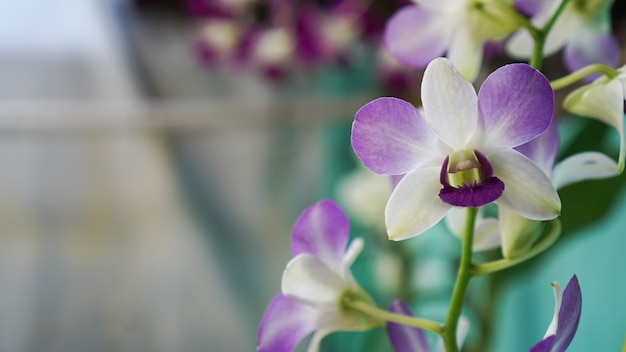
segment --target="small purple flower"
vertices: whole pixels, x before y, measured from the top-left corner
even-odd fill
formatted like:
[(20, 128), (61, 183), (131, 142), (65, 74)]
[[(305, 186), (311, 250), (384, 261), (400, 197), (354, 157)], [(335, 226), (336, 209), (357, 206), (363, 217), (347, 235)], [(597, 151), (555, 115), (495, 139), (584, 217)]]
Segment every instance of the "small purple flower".
[(477, 95), (471, 84), (464, 80), (449, 59), (439, 58), (432, 61), (426, 69), (422, 83), (423, 116), (408, 102), (394, 98), (379, 98), (365, 105), (356, 113), (352, 131), (352, 145), (356, 154), (366, 166), (376, 173), (392, 175), (405, 175), (394, 190), (386, 206), (385, 218), (389, 239), (400, 240), (421, 234), (441, 220), (452, 207), (477, 207), (493, 202), (533, 220), (546, 220), (556, 218), (560, 211), (560, 200), (548, 178), (533, 162), (513, 148), (534, 139), (548, 127), (553, 113), (553, 92), (546, 78), (538, 71), (525, 64), (511, 64), (498, 69), (487, 78)]
[(553, 283), (555, 298), (555, 310), (552, 322), (549, 326), (543, 339), (534, 345), (529, 352), (564, 352), (570, 344), (576, 332), (580, 319), (582, 304), (582, 299), (580, 287), (575, 274), (568, 283), (563, 293), (558, 283)]
[(269, 304), (259, 325), (257, 340), (257, 352), (290, 352), (308, 335), (314, 332), (307, 351), (314, 352), (318, 350), (321, 339), (329, 333), (342, 330), (349, 331), (367, 330), (380, 325), (380, 323), (356, 311), (351, 310), (342, 305), (343, 299), (360, 300), (372, 305), (372, 300), (356, 282), (350, 271), (350, 266), (362, 249), (363, 243), (361, 239), (354, 240), (347, 249), (349, 230), (348, 218), (336, 204), (329, 200), (323, 200), (304, 210), (293, 227), (291, 246), (294, 257), (287, 265), (282, 278), (282, 293), (278, 294)]

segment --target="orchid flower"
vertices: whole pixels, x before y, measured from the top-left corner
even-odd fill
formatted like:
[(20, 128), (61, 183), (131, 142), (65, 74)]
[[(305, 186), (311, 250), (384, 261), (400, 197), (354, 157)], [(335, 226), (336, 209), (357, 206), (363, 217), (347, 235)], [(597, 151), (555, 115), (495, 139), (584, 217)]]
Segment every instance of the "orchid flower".
[(376, 173), (392, 175), (406, 174), (392, 192), (385, 209), (385, 221), (390, 240), (401, 240), (421, 234), (441, 220), (452, 207), (477, 207), (493, 202), (533, 220), (546, 220), (558, 217), (560, 210), (560, 199), (545, 173), (529, 159), (513, 148), (534, 139), (548, 127), (553, 113), (553, 93), (547, 80), (540, 72), (524, 64), (511, 64), (498, 69), (486, 79), (477, 95), (472, 85), (463, 78), (449, 59), (439, 58), (432, 61), (425, 70), (422, 86), (423, 117), (411, 103), (395, 98), (379, 98), (363, 106), (356, 114), (352, 129), (352, 145), (356, 154), (366, 166)]
[(258, 329), (257, 352), (285, 352), (294, 350), (301, 340), (311, 333), (314, 333), (308, 348), (309, 352), (318, 351), (321, 340), (325, 335), (338, 330), (354, 331), (367, 330), (380, 325), (380, 323), (358, 312), (346, 308), (341, 303), (346, 297), (371, 303), (372, 299), (367, 294), (356, 282), (350, 271), (350, 266), (362, 250), (363, 244), (361, 239), (354, 240), (346, 250), (350, 230), (348, 218), (336, 204), (329, 200), (323, 200), (304, 210), (293, 227), (291, 245), (294, 256), (285, 269), (282, 280), (282, 292), (273, 298), (266, 309)]
[[(559, 145), (558, 119), (554, 118), (546, 131), (532, 141), (515, 148), (534, 162), (549, 176), (554, 186), (557, 190), (574, 183), (586, 180), (606, 178), (618, 175), (618, 165), (607, 156), (598, 152), (584, 152), (573, 155), (554, 165)], [(474, 251), (487, 250), (502, 247), (502, 253), (505, 258), (512, 258), (524, 253), (531, 248), (535, 241), (541, 233), (542, 226), (540, 222), (527, 219), (504, 208), (499, 208), (499, 218), (484, 218), (479, 215), (475, 223), (474, 240)], [(453, 234), (460, 237), (465, 219), (465, 212), (454, 209), (446, 217), (446, 223)]]
[(582, 305), (582, 300), (580, 287), (575, 274), (568, 283), (564, 291), (561, 291), (561, 287), (556, 282), (552, 284), (555, 296), (555, 310), (553, 318), (549, 326), (543, 339), (534, 345), (529, 352), (564, 352), (570, 344), (576, 332), (580, 318)]
[[(566, 6), (554, 24), (547, 37), (544, 48), (544, 55), (551, 55), (564, 47), (564, 62), (567, 68), (572, 72), (593, 63), (602, 63), (614, 67), (617, 63), (619, 56), (619, 47), (617, 39), (611, 34), (610, 11), (613, 0), (596, 0), (590, 1), (572, 0)], [(536, 12), (532, 16), (532, 23), (539, 27), (546, 24), (560, 4), (562, 0), (549, 0), (538, 3), (533, 0), (517, 0), (515, 5), (521, 8), (534, 7)], [(515, 58), (529, 58), (533, 51), (533, 40), (528, 32), (524, 30), (520, 30), (512, 36), (506, 47), (508, 53)], [(528, 2), (533, 3), (526, 6)]]
[(467, 80), (474, 81), (478, 74), (483, 59), (483, 46), (487, 41), (502, 40), (519, 27), (518, 23), (511, 18), (504, 9), (514, 11), (509, 1), (503, 0), (486, 0), (482, 1), (472, 0), (415, 0), (416, 4), (408, 5), (400, 9), (388, 20), (384, 33), (384, 44), (391, 54), (401, 62), (407, 65), (421, 68), (426, 66), (433, 59), (446, 53)]
[[(429, 346), (424, 333), (422, 329), (404, 325), (397, 323), (389, 322), (387, 325), (387, 334), (394, 349), (398, 352), (430, 352), (431, 350)], [(469, 321), (462, 316), (459, 320), (456, 337), (459, 347), (463, 344), (469, 330)], [(408, 306), (402, 300), (395, 300), (390, 306), (390, 311), (398, 314), (402, 314), (408, 316), (413, 316)], [(438, 339), (437, 343), (433, 351), (436, 352), (446, 352), (441, 339)]]
[(598, 78), (592, 83), (580, 87), (569, 94), (565, 99), (563, 103), (564, 108), (569, 111), (578, 115), (594, 118), (605, 123), (613, 128), (618, 132), (620, 140), (620, 146), (618, 159), (619, 173), (623, 172), (626, 155), (626, 142), (624, 132), (624, 101), (626, 98), (626, 66), (617, 69), (618, 75), (612, 79), (605, 76)]

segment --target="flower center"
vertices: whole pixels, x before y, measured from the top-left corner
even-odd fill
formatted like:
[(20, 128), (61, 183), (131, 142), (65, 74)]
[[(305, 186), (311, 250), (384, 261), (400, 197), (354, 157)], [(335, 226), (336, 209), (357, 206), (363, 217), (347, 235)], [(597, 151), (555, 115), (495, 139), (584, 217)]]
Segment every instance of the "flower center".
[(449, 155), (448, 160), (447, 175), (447, 179), (450, 186), (457, 188), (463, 185), (469, 185), (477, 183), (481, 181), (480, 168), (481, 165), (474, 151), (465, 149), (456, 151)]
[(461, 149), (450, 154), (443, 163), (440, 177), (440, 181), (443, 186), (439, 194), (441, 200), (453, 206), (472, 207), (478, 207), (489, 203), (499, 198), (504, 190), (504, 183), (498, 178), (493, 176), (493, 170), (489, 161), (484, 155), (475, 150)]

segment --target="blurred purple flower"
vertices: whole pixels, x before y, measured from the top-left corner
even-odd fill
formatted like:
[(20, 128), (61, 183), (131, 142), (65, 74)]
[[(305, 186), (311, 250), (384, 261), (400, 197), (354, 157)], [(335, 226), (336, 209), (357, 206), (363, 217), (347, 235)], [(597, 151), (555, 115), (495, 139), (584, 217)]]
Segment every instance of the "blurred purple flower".
[(546, 220), (555, 218), (560, 213), (560, 200), (548, 178), (533, 162), (513, 148), (534, 139), (548, 127), (553, 115), (553, 92), (546, 78), (538, 71), (525, 64), (511, 64), (498, 69), (486, 79), (477, 95), (472, 85), (463, 79), (450, 60), (440, 57), (432, 61), (426, 69), (422, 83), (423, 116), (408, 102), (394, 98), (379, 98), (365, 105), (356, 113), (351, 136), (354, 151), (364, 164), (376, 173), (392, 175), (406, 174), (394, 190), (386, 206), (385, 220), (390, 240), (401, 240), (421, 234), (441, 220), (453, 206), (476, 207), (493, 202), (531, 219)]
[(423, 68), (432, 60), (446, 53), (467, 80), (474, 81), (478, 74), (483, 58), (483, 47), (486, 42), (502, 40), (520, 26), (502, 11), (500, 7), (511, 7), (506, 1), (494, 0), (502, 3), (497, 6), (492, 5), (488, 2), (478, 2), (470, 0), (416, 0), (416, 3), (403, 7), (392, 16), (387, 23), (384, 34), (384, 44), (388, 49), (400, 62), (413, 67)]
[(553, 318), (543, 339), (534, 345), (529, 352), (565, 352), (570, 344), (576, 332), (580, 319), (582, 304), (582, 299), (580, 287), (575, 274), (568, 283), (563, 293), (558, 283), (553, 283), (555, 298), (555, 310)]
[(294, 258), (288, 263), (283, 275), (281, 292), (269, 304), (258, 327), (257, 352), (291, 352), (309, 333), (314, 333), (308, 348), (309, 352), (317, 351), (322, 338), (332, 332), (342, 330), (351, 331), (368, 330), (381, 324), (359, 312), (344, 308), (341, 301), (348, 296), (352, 300), (360, 300), (371, 304), (372, 300), (356, 282), (350, 271), (350, 266), (362, 250), (363, 243), (361, 239), (354, 240), (347, 249), (349, 230), (348, 218), (336, 204), (329, 200), (323, 200), (304, 210), (293, 227), (291, 245)]

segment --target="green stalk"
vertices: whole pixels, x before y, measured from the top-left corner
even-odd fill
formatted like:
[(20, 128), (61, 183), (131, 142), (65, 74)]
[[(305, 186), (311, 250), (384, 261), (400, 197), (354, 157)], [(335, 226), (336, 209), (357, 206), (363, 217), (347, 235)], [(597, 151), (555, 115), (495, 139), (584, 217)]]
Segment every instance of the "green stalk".
[(529, 65), (540, 71), (543, 63), (543, 50), (545, 43), (547, 37), (558, 18), (561, 14), (570, 0), (562, 0), (557, 9), (546, 23), (539, 31), (535, 33), (531, 32), (531, 34), (535, 40), (534, 43), (533, 52), (529, 63)]
[(610, 79), (614, 78), (620, 73), (615, 69), (607, 65), (601, 64), (591, 64), (563, 77), (550, 82), (553, 90), (558, 90), (568, 86), (582, 79), (587, 76), (592, 74), (599, 73), (605, 76)]
[(447, 352), (458, 352), (458, 348), (456, 340), (456, 334), (458, 322), (464, 304), (464, 300), (468, 285), (472, 275), (472, 252), (475, 220), (478, 208), (467, 208), (467, 216), (462, 241), (461, 255), (459, 267), (447, 317), (444, 326), (443, 337), (445, 348)]
[(550, 227), (549, 232), (545, 237), (528, 252), (520, 257), (509, 259), (506, 258), (486, 263), (474, 265), (472, 269), (472, 274), (477, 275), (484, 275), (503, 270), (528, 260), (542, 252), (554, 244), (561, 234), (561, 223), (557, 218), (549, 222)]
[(438, 334), (442, 334), (443, 328), (441, 324), (437, 322), (425, 319), (408, 316), (407, 315), (397, 314), (384, 310), (378, 308), (360, 300), (354, 300), (344, 299), (343, 304), (344, 306), (361, 312), (371, 317), (387, 321), (392, 322), (427, 330), (432, 331)]

